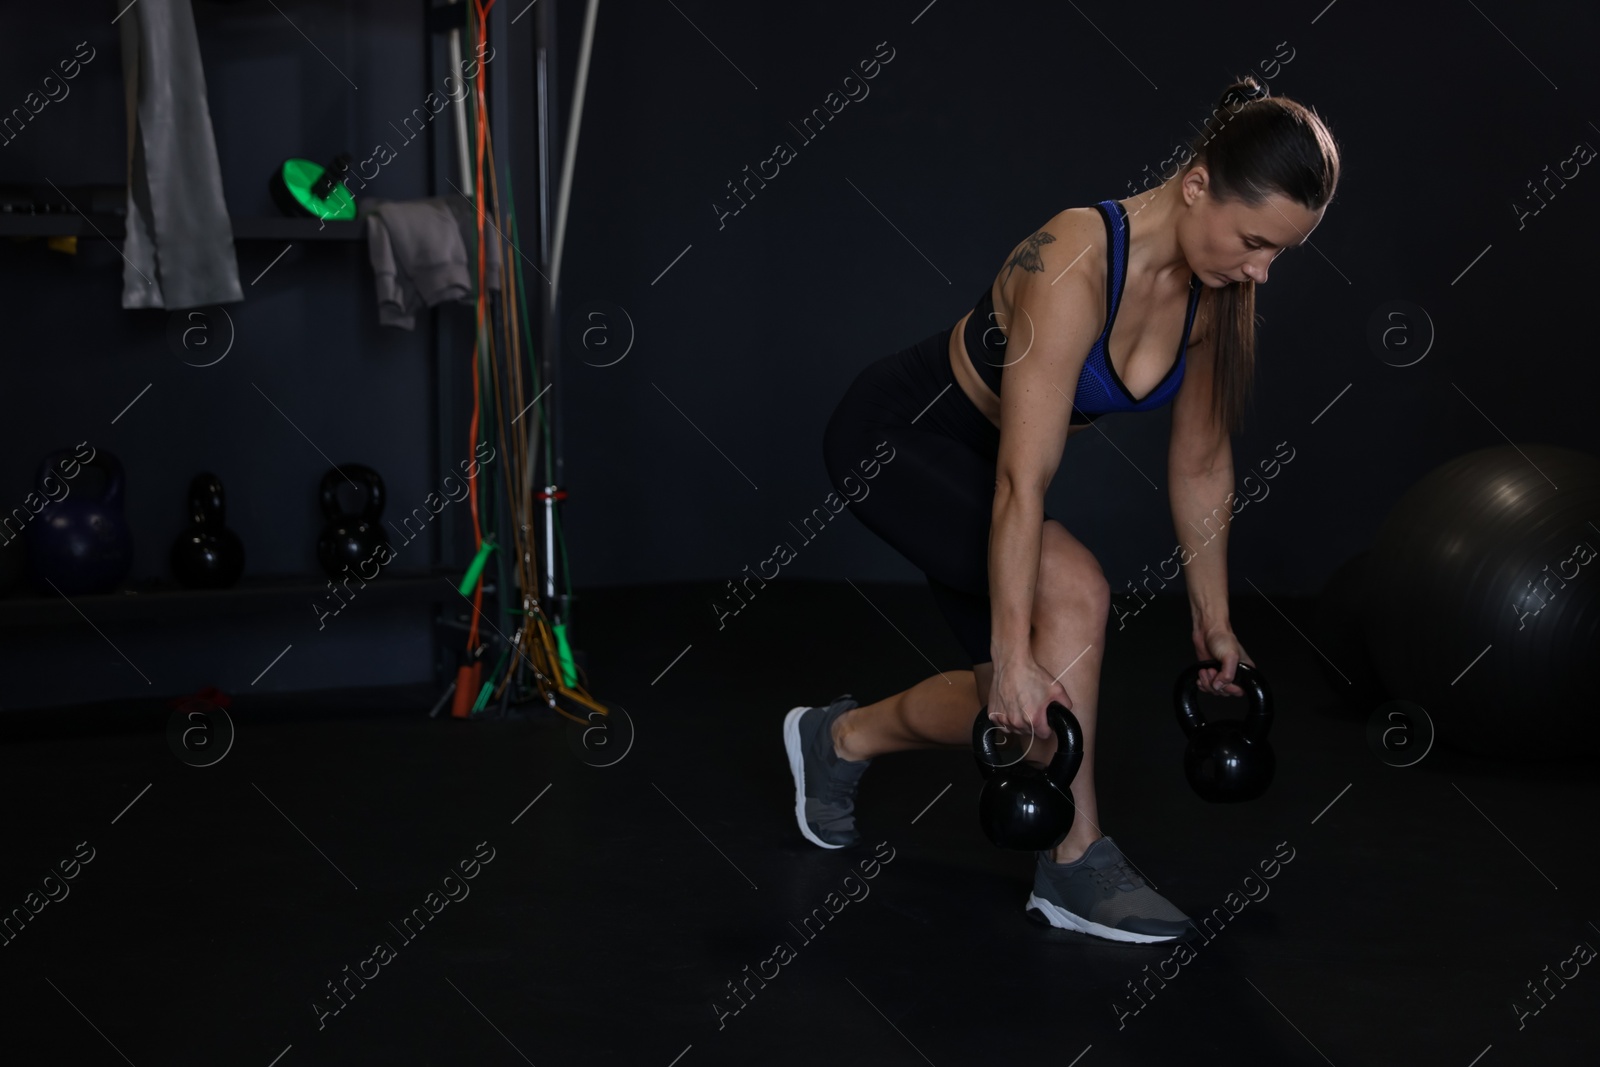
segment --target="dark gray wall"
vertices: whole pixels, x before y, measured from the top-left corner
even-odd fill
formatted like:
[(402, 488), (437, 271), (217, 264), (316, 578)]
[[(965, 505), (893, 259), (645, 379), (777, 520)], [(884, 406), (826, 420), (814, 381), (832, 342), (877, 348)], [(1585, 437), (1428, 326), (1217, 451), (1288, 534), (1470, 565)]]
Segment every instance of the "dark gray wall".
[[(1308, 7), (934, 3), (739, 6), (701, 2), (603, 6), (577, 173), (565, 297), (571, 307), (606, 299), (631, 315), (638, 342), (624, 361), (603, 369), (568, 360), (569, 536), (580, 584), (733, 577), (787, 538), (800, 550), (786, 577), (920, 580), (912, 567), (853, 520), (842, 518), (803, 548), (789, 527), (829, 492), (819, 441), (832, 405), (862, 366), (956, 321), (994, 274), (1011, 246), (1060, 209), (1122, 195), (1191, 131), (1229, 81), (1292, 49), (1292, 61), (1268, 72), (1272, 90), (1315, 107), (1343, 142), (1345, 171), (1337, 198), (1309, 247), (1284, 254), (1260, 291), (1261, 353), (1256, 406), (1233, 451), (1240, 479), (1286, 441), (1296, 456), (1240, 515), (1231, 535), (1231, 580), (1270, 595), (1315, 592), (1338, 564), (1367, 544), (1395, 498), (1441, 460), (1506, 439), (1596, 448), (1593, 411), (1597, 374), (1587, 316), (1597, 276), (1591, 265), (1600, 182), (1588, 166), (1520, 231), (1511, 204), (1583, 139), (1598, 147), (1587, 46), (1600, 24), (1592, 6), (1543, 2), (1498, 22), (1515, 46), (1470, 5), (1421, 9), (1353, 3)], [(1169, 412), (1107, 416), (1069, 445), (1047, 505), (1096, 551), (1115, 589), (1171, 554), (1175, 540), (1164, 486)], [(1402, 369), (1380, 362), (1365, 340), (1370, 317), (1395, 298), (1422, 306), (1438, 332), (1422, 363)], [(882, 40), (896, 56), (812, 144), (787, 125), (818, 104)], [(721, 230), (712, 202), (783, 140), (798, 156)]]

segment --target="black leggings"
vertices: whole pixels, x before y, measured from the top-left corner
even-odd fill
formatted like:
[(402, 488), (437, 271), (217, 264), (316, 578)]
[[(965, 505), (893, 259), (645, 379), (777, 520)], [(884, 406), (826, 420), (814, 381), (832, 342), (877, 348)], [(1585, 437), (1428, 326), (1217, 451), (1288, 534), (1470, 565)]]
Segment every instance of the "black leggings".
[[(824, 459), (833, 485), (846, 488), (848, 476), (867, 493), (849, 506), (857, 518), (924, 572), (936, 603), (974, 665), (989, 662), (991, 629), (988, 575), (988, 549), (1000, 432), (961, 390), (948, 361), (950, 327), (906, 349), (873, 362), (857, 375), (831, 416), (824, 434)], [(871, 482), (863, 482), (859, 464), (872, 458), (883, 440), (895, 450)]]

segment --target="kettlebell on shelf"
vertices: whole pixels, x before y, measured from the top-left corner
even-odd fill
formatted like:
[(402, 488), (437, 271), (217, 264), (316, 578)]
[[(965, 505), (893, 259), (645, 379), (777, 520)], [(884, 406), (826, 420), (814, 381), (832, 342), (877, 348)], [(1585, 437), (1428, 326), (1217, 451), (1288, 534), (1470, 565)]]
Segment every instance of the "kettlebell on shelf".
[[(105, 480), (97, 494), (76, 485), (63, 497), (43, 507), (28, 528), (29, 546), (37, 575), (65, 595), (102, 593), (112, 591), (127, 575), (133, 563), (132, 536), (123, 513), (125, 481), (122, 464), (103, 448), (81, 466), (99, 468)], [(45, 483), (58, 461), (76, 456), (65, 448), (45, 457), (37, 471), (36, 484), (41, 496), (48, 496)]]
[(174, 542), (170, 556), (171, 569), (180, 584), (190, 588), (228, 588), (236, 583), (244, 568), (244, 549), (239, 537), (225, 526), (225, 495), (221, 480), (212, 472), (201, 472), (191, 480), (188, 498), (191, 524)]
[(1241, 661), (1237, 665), (1233, 682), (1244, 690), (1249, 709), (1244, 720), (1207, 721), (1198, 708), (1198, 676), (1203, 669), (1221, 669), (1221, 662), (1214, 659), (1197, 662), (1181, 672), (1173, 690), (1177, 720), (1188, 740), (1183, 760), (1186, 777), (1194, 792), (1206, 801), (1217, 803), (1249, 801), (1260, 797), (1273, 782), (1276, 758), (1267, 736), (1273, 721), (1272, 695), (1262, 672)]
[[(331, 469), (321, 479), (319, 491), (320, 504), (326, 523), (318, 542), (318, 560), (323, 570), (335, 581), (347, 576), (344, 570), (361, 579), (370, 580), (375, 577), (393, 552), (379, 523), (385, 501), (384, 482), (376, 471), (362, 464), (345, 464)], [(353, 483), (363, 498), (356, 514), (347, 513), (339, 501), (339, 488)], [(380, 548), (384, 550), (382, 558), (376, 558)]]
[(972, 740), (975, 757), (985, 781), (979, 804), (979, 818), (987, 838), (998, 847), (1026, 851), (1054, 849), (1067, 835), (1076, 815), (1069, 789), (1083, 759), (1082, 728), (1072, 710), (1053, 701), (1046, 710), (1047, 722), (1057, 741), (1057, 750), (1046, 769), (1041, 770), (1022, 762), (1022, 755), (1005, 762), (997, 750), (995, 735), (1003, 731), (989, 720), (986, 706), (981, 708), (974, 723)]

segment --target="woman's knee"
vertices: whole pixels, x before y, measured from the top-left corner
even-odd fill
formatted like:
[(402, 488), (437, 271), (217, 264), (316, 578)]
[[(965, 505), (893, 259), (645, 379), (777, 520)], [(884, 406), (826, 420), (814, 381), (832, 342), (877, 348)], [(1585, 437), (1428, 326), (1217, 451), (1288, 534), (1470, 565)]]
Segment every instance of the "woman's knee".
[(1065, 615), (1074, 618), (1085, 618), (1102, 627), (1109, 614), (1110, 598), (1109, 583), (1093, 553), (1056, 521), (1045, 522), (1041, 546), (1041, 556), (1035, 603), (1036, 625), (1045, 619), (1059, 620)]

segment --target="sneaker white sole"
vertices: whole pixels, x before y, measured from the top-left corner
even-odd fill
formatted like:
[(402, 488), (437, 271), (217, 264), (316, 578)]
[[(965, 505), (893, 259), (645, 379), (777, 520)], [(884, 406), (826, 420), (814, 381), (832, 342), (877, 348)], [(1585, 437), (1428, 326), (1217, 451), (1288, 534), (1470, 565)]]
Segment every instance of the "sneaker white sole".
[(811, 842), (821, 847), (832, 849), (845, 847), (824, 841), (809, 829), (805, 815), (804, 753), (798, 726), (801, 717), (811, 707), (799, 705), (788, 712), (784, 721), (784, 741), (796, 787), (796, 818), (801, 833)]
[(1164, 942), (1176, 940), (1182, 935), (1150, 935), (1116, 929), (1084, 919), (1034, 894), (1030, 893), (1025, 909), (1036, 909), (1053, 926), (1121, 942), (1146, 943)]

